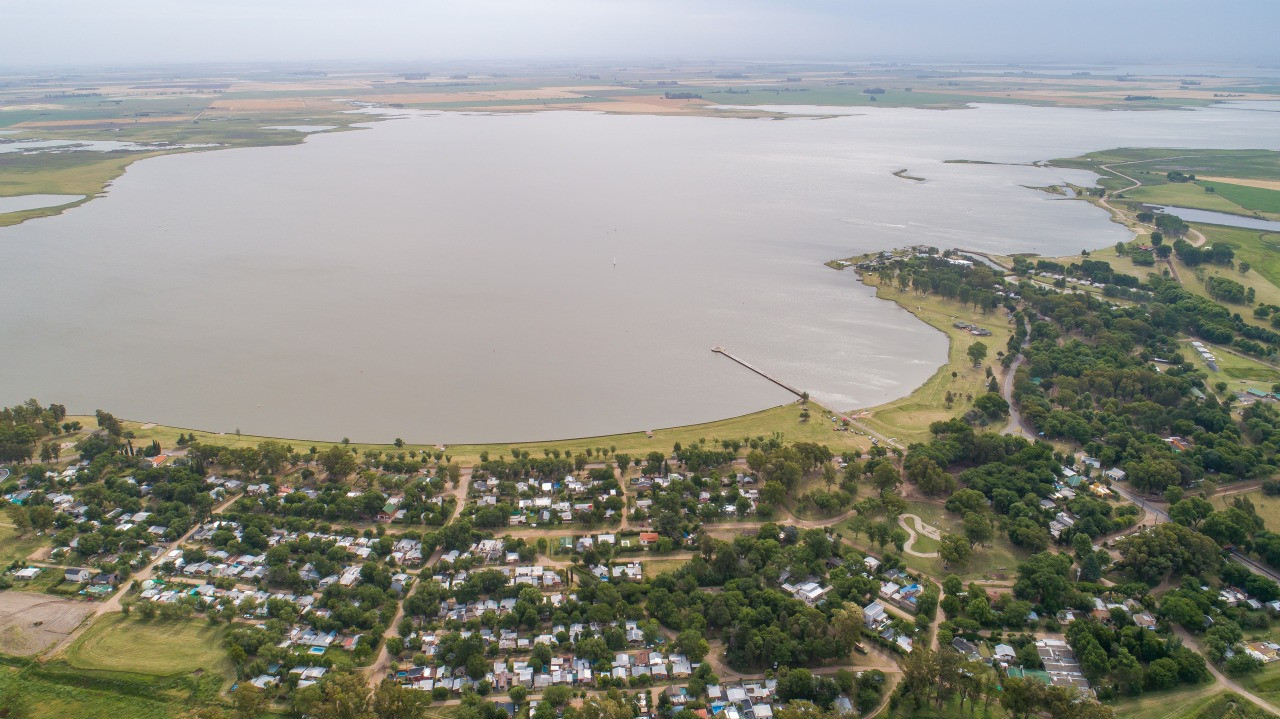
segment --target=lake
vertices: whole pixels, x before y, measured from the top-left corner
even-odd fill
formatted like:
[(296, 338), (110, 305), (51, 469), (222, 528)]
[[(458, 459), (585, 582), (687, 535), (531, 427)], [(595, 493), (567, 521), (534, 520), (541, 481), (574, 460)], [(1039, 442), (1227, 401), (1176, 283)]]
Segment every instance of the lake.
[(1241, 215), (1181, 207), (1169, 206), (1149, 205), (1154, 210), (1175, 215), (1186, 221), (1276, 232), (1280, 232), (1280, 222)]
[[(101, 198), (57, 216), (0, 230), (0, 306), (1, 399), (7, 404), (35, 396), (85, 413), (101, 407), (124, 417), (203, 429), (334, 440), (515, 441), (601, 434), (713, 420), (791, 401), (792, 396), (709, 350), (717, 344), (839, 410), (873, 405), (909, 393), (946, 359), (944, 337), (822, 262), (870, 250), (919, 243), (997, 252), (1071, 253), (1130, 239), (1102, 210), (1023, 187), (1091, 181), (1088, 173), (1023, 165), (947, 164), (949, 158), (1024, 164), (1118, 146), (1280, 147), (1280, 114), (1213, 109), (1178, 112), (1115, 112), (985, 105), (969, 110), (862, 109), (843, 118), (760, 120), (551, 112), (513, 115), (414, 113), (355, 132), (314, 135), (298, 146), (222, 150), (154, 158), (136, 164)], [(924, 183), (892, 176), (904, 167)]]
[(0, 214), (65, 205), (83, 199), (83, 195), (32, 194), (7, 197), (0, 197)]

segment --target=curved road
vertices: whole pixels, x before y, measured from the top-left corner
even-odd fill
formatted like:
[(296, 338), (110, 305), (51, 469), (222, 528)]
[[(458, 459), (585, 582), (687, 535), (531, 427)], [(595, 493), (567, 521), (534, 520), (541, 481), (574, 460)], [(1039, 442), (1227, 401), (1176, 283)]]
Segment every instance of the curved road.
[[(1211, 662), (1206, 661), (1206, 665), (1217, 684), (1221, 685), (1247, 699), (1259, 707), (1275, 716), (1280, 716), (1280, 709), (1258, 696), (1249, 691), (1221, 673)], [(1174, 630), (1186, 645), (1203, 656), (1205, 652), (1196, 638), (1179, 625), (1175, 625)]]
[[(941, 536), (940, 532), (926, 524), (917, 514), (903, 514), (898, 517), (898, 525), (908, 533), (908, 540), (904, 544), (903, 551), (910, 555), (925, 558), (934, 558), (939, 557), (939, 552), (923, 552), (917, 551), (912, 548), (917, 539), (917, 529), (923, 535), (936, 540), (940, 540)], [(905, 519), (911, 518), (916, 526), (916, 530), (912, 528)]]
[(1012, 386), (1016, 372), (1024, 360), (1023, 354), (1019, 353), (1004, 374), (1001, 384), (1001, 394), (1009, 406), (1010, 419), (1004, 430), (1003, 434), (1012, 434), (1022, 436), (1033, 441), (1037, 435), (1023, 418), (1012, 396)]

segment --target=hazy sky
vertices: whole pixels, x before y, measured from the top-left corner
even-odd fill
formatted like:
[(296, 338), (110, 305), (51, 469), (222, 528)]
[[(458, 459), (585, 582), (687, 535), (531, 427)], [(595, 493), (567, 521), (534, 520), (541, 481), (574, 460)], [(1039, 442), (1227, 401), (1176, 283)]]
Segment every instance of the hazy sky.
[(0, 66), (115, 64), (155, 62), (492, 59), (569, 58), (878, 59), (941, 61), (1058, 60), (1076, 62), (1210, 62), (1280, 63), (1274, 32), (1280, 17), (1280, 0), (1049, 0), (518, 0), (16, 0), (0, 0)]

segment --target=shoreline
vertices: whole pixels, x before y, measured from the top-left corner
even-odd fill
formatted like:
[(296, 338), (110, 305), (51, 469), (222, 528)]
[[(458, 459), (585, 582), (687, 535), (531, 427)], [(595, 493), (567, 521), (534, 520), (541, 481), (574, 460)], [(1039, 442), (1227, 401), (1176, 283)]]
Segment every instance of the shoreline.
[[(414, 450), (446, 451), (457, 459), (477, 459), (482, 452), (505, 454), (513, 447), (529, 450), (615, 447), (618, 453), (655, 450), (673, 441), (685, 442), (690, 438), (728, 439), (764, 435), (780, 431), (794, 439), (798, 436), (839, 448), (867, 448), (873, 436), (897, 444), (896, 434), (918, 434), (927, 431), (928, 421), (914, 427), (900, 426), (908, 432), (886, 432), (893, 426), (882, 426), (875, 413), (894, 410), (899, 405), (924, 402), (922, 395), (956, 368), (957, 339), (944, 323), (932, 318), (918, 306), (914, 308), (903, 302), (893, 289), (867, 280), (859, 273), (855, 273), (859, 283), (873, 291), (876, 299), (893, 303), (917, 320), (943, 335), (947, 341), (947, 358), (922, 382), (903, 395), (875, 405), (849, 409), (829, 408), (812, 399), (807, 403), (813, 417), (807, 422), (797, 422), (799, 413), (806, 403), (800, 399), (742, 414), (704, 422), (609, 434), (561, 438), (510, 441), (446, 443), (405, 442), (402, 447), (390, 442), (347, 442), (348, 446), (359, 449), (379, 449), (396, 452)], [(166, 450), (174, 446), (172, 439), (178, 434), (194, 434), (201, 442), (231, 446), (249, 446), (265, 441), (278, 441), (298, 447), (343, 444), (342, 440), (328, 440), (253, 434), (218, 433), (198, 428), (182, 427), (155, 422), (120, 418), (139, 440), (158, 439)], [(821, 431), (834, 424), (827, 417), (849, 417), (855, 432), (825, 434)], [(72, 414), (88, 428), (94, 424), (94, 415)], [(976, 322), (998, 327), (991, 319), (975, 318)], [(838, 261), (830, 261), (827, 266), (843, 270)], [(963, 307), (956, 305), (952, 308), (957, 316), (963, 313)]]

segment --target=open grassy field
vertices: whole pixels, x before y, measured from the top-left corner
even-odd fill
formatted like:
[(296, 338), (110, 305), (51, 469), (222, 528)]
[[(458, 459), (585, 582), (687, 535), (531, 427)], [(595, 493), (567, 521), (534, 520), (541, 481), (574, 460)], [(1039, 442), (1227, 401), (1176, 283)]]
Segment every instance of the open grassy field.
[(1092, 170), (1104, 175), (1103, 186), (1112, 189), (1129, 185), (1128, 181), (1111, 176), (1100, 166), (1123, 163), (1115, 168), (1146, 183), (1159, 184), (1167, 181), (1164, 177), (1171, 171), (1210, 176), (1270, 180), (1280, 179), (1280, 153), (1267, 150), (1189, 150), (1181, 148), (1117, 148), (1083, 155), (1078, 157), (1054, 160), (1051, 165)]
[(101, 615), (65, 652), (65, 661), (76, 669), (126, 672), (159, 676), (189, 673), (200, 670), (229, 677), (231, 667), (221, 643), (226, 629), (198, 621), (175, 621), (130, 619), (120, 614)]
[(1268, 716), (1249, 701), (1229, 692), (1219, 691), (1215, 685), (1188, 687), (1165, 692), (1148, 693), (1136, 698), (1117, 699), (1112, 705), (1117, 719), (1218, 719), (1229, 716), (1241, 719), (1261, 719)]
[(22, 537), (18, 538), (16, 528), (7, 523), (7, 517), (0, 517), (4, 524), (0, 524), (0, 567), (7, 566), (13, 561), (24, 559), (37, 549), (49, 543), (48, 538), (37, 536), (34, 531), (29, 531)]
[[(972, 560), (964, 567), (952, 567), (945, 569), (940, 558), (918, 557), (905, 553), (901, 554), (903, 562), (910, 568), (939, 578), (948, 573), (956, 574), (966, 581), (980, 579), (1003, 579), (1013, 577), (1019, 562), (1023, 561), (1030, 553), (1013, 546), (1004, 536), (994, 538), (989, 546), (975, 548)], [(906, 513), (918, 515), (924, 522), (941, 530), (943, 534), (962, 533), (961, 519), (945, 510), (940, 503), (908, 499)], [(866, 535), (853, 536), (851, 529), (851, 520), (845, 520), (833, 526), (832, 530), (841, 534), (850, 543), (873, 554), (881, 556), (887, 551), (895, 551), (891, 544), (883, 548), (868, 541)], [(922, 552), (936, 551), (939, 543), (917, 532), (917, 541), (912, 548)], [(865, 496), (874, 491), (867, 484), (861, 494)]]
[(1205, 371), (1208, 376), (1207, 384), (1211, 385), (1218, 381), (1227, 381), (1229, 392), (1236, 392), (1254, 388), (1269, 392), (1272, 384), (1280, 381), (1280, 372), (1245, 356), (1237, 355), (1215, 346), (1211, 350), (1217, 358), (1217, 365), (1220, 371), (1216, 374), (1208, 370), (1207, 366), (1199, 355), (1188, 347), (1182, 355), (1198, 369)]
[[(1225, 195), (1207, 191), (1200, 185), (1192, 182), (1178, 183), (1145, 184), (1152, 179), (1144, 174), (1136, 177), (1143, 181), (1144, 185), (1135, 189), (1124, 192), (1124, 199), (1159, 205), (1166, 205), (1236, 214), (1249, 215), (1253, 213), (1241, 205), (1228, 199)], [(1126, 170), (1123, 166), (1116, 169)], [(1269, 192), (1264, 189), (1259, 192)]]
[[(675, 442), (687, 444), (703, 438), (709, 441), (764, 436), (780, 433), (786, 441), (810, 441), (826, 444), (837, 452), (847, 449), (869, 447), (869, 440), (853, 433), (832, 431), (833, 423), (826, 419), (830, 412), (813, 402), (809, 403), (812, 418), (806, 422), (801, 420), (801, 405), (797, 402), (737, 417), (700, 424), (652, 430), (652, 437), (643, 431), (586, 438), (493, 444), (450, 444), (445, 451), (458, 463), (478, 463), (480, 453), (486, 451), (496, 456), (509, 454), (513, 446), (538, 454), (543, 448), (579, 452), (588, 448), (613, 447), (619, 452), (639, 456), (653, 450), (669, 451)], [(282, 439), (301, 451), (313, 445), (322, 448), (338, 442), (331, 440), (310, 440), (213, 433), (125, 420), (123, 427), (145, 442), (157, 439), (165, 450), (173, 450), (179, 433), (192, 434), (202, 443), (232, 447), (251, 446), (268, 439)], [(386, 450), (394, 448), (391, 444), (351, 444), (359, 451), (372, 448)], [(97, 425), (93, 416), (70, 417), (91, 428)], [(436, 449), (435, 445), (405, 444), (404, 450)]]
[(1265, 298), (1259, 286), (1252, 283), (1252, 275), (1259, 275), (1273, 285), (1280, 286), (1280, 233), (1248, 229), (1198, 224), (1194, 226), (1206, 235), (1208, 245), (1223, 242), (1231, 245), (1235, 253), (1235, 260), (1237, 264), (1242, 261), (1249, 262), (1252, 268), (1243, 278), (1233, 277), (1247, 286), (1254, 286), (1258, 293), (1258, 301), (1274, 302)]
[(1280, 663), (1272, 662), (1258, 671), (1236, 678), (1239, 685), (1273, 704), (1280, 703)]
[[(997, 354), (1006, 348), (1012, 328), (1000, 310), (986, 315), (970, 307), (932, 295), (924, 296), (877, 284), (877, 278), (867, 274), (863, 281), (876, 286), (878, 298), (894, 301), (923, 321), (947, 335), (949, 342), (948, 362), (909, 396), (869, 409), (870, 416), (862, 421), (870, 428), (888, 437), (896, 438), (904, 444), (927, 438), (930, 423), (963, 414), (971, 403), (965, 399), (970, 394), (976, 397), (986, 392), (987, 380), (984, 367), (1000, 368)], [(967, 355), (968, 348), (979, 340), (989, 348), (983, 367), (975, 368)], [(955, 321), (962, 321), (979, 326), (992, 332), (990, 337), (977, 337), (953, 326)], [(949, 409), (944, 399), (948, 392), (957, 398)]]
[(1212, 188), (1214, 192), (1205, 194), (1215, 194), (1245, 209), (1271, 213), (1280, 213), (1280, 191), (1272, 189), (1256, 187), (1219, 181), (1206, 181), (1200, 180), (1197, 184), (1205, 188)]
[(646, 561), (642, 563), (643, 570), (645, 578), (652, 578), (657, 576), (662, 573), (676, 570), (688, 563), (689, 559), (658, 559), (651, 561)]
[(72, 686), (45, 680), (34, 671), (23, 671), (13, 667), (0, 665), (0, 687), (21, 686), (21, 695), (32, 711), (30, 716), (42, 719), (168, 719), (178, 716), (188, 708), (174, 701), (114, 692), (104, 689)]
[(1230, 501), (1238, 497), (1247, 499), (1252, 502), (1257, 511), (1258, 516), (1263, 519), (1266, 529), (1275, 532), (1280, 532), (1280, 496), (1273, 497), (1265, 495), (1259, 490), (1249, 492), (1224, 496), (1214, 498), (1213, 502), (1216, 507), (1225, 508), (1230, 506)]

